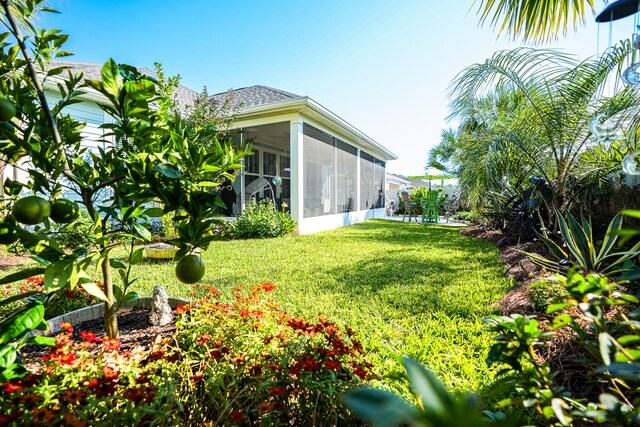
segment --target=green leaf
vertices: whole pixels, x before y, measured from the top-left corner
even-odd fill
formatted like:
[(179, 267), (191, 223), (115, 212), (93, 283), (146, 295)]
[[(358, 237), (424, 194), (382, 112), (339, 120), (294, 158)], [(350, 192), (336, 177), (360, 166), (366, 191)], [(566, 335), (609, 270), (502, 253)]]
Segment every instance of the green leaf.
[(143, 247), (136, 250), (131, 254), (130, 263), (131, 264), (135, 264), (139, 263), (143, 261), (144, 257), (145, 248)]
[(123, 85), (123, 80), (120, 74), (118, 65), (113, 59), (109, 59), (104, 65), (101, 72), (102, 87), (105, 92), (115, 97), (117, 97), (118, 94)]
[(14, 302), (22, 300), (31, 296), (41, 294), (41, 292), (39, 291), (30, 291), (21, 294), (17, 294), (7, 298), (0, 301), (0, 306), (2, 306), (10, 304)]
[(612, 361), (615, 359), (615, 355), (617, 351), (615, 340), (612, 336), (607, 333), (600, 333), (598, 337), (599, 341), (599, 345), (601, 356), (605, 365), (611, 365)]
[(95, 297), (103, 301), (108, 302), (110, 301), (108, 299), (102, 290), (96, 283), (91, 281), (92, 282), (81, 283), (81, 286), (84, 288), (86, 292)]
[(0, 323), (0, 344), (6, 344), (18, 338), (37, 327), (44, 318), (44, 307), (40, 301), (35, 301), (13, 314)]
[(174, 165), (166, 163), (158, 164), (152, 169), (155, 171), (171, 179), (178, 179), (182, 178), (184, 174), (178, 169)]
[(150, 208), (144, 211), (145, 216), (146, 215), (153, 218), (158, 218), (163, 216), (164, 214), (164, 209), (160, 208)]
[(553, 330), (555, 330), (565, 326), (569, 324), (573, 321), (573, 318), (568, 314), (561, 314), (563, 315), (556, 316), (553, 320), (553, 322), (551, 328)]
[(14, 364), (17, 359), (17, 352), (16, 348), (10, 345), (3, 345), (0, 349), (0, 368), (6, 369), (10, 367)]
[(395, 427), (401, 425), (410, 425), (420, 417), (420, 411), (415, 407), (389, 391), (369, 388), (360, 388), (349, 391), (342, 396), (343, 403), (352, 410), (359, 416), (373, 423), (378, 427)]
[(56, 260), (65, 255), (64, 250), (60, 248), (60, 247), (56, 241), (40, 234), (36, 234), (18, 227), (17, 231), (22, 245), (30, 252), (34, 255), (36, 255), (49, 261)]
[(152, 236), (150, 231), (140, 224), (136, 222), (137, 223), (133, 223), (133, 226), (143, 239), (148, 241), (151, 240)]
[(36, 267), (34, 268), (29, 268), (6, 276), (0, 279), (0, 284), (6, 284), (11, 283), (45, 273), (45, 269), (40, 267)]
[(434, 374), (419, 362), (409, 357), (403, 356), (403, 363), (406, 371), (410, 386), (414, 394), (419, 397), (425, 410), (433, 415), (438, 415), (444, 417), (454, 408), (454, 400), (444, 386)]
[(598, 372), (608, 372), (612, 376), (616, 378), (624, 379), (628, 380), (637, 381), (640, 377), (640, 364), (636, 363), (613, 363), (607, 366), (603, 366), (597, 369)]
[(547, 307), (546, 314), (550, 314), (563, 309), (574, 305), (573, 303), (569, 302), (563, 302), (559, 303), (555, 303), (551, 304)]
[(69, 266), (70, 262), (66, 260), (61, 261), (50, 264), (45, 270), (45, 275), (44, 288), (46, 292), (54, 292), (63, 288), (66, 286), (70, 278)]
[(111, 258), (110, 261), (110, 267), (116, 269), (126, 269), (127, 267), (126, 263), (121, 260), (117, 258)]
[(623, 210), (621, 213), (626, 216), (627, 216), (640, 219), (640, 210)]
[(133, 301), (139, 298), (139, 296), (137, 292), (131, 291), (124, 295), (122, 302), (126, 302)]
[(113, 290), (114, 300), (117, 302), (122, 302), (123, 296), (123, 292), (122, 288), (116, 285), (113, 286)]
[(40, 336), (33, 336), (28, 339), (26, 343), (33, 344), (47, 346), (53, 346), (57, 344), (57, 342), (54, 337)]

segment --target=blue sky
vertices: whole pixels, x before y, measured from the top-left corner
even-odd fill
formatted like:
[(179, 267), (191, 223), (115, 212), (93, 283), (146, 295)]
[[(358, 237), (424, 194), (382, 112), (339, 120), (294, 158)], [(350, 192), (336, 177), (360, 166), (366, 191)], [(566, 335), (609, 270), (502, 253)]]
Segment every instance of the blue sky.
[[(152, 68), (154, 61), (162, 62), (168, 75), (181, 74), (184, 85), (199, 91), (206, 84), (210, 93), (260, 84), (311, 97), (394, 152), (400, 158), (388, 164), (389, 171), (410, 175), (423, 173), (429, 147), (438, 142), (441, 130), (446, 127), (448, 85), (458, 72), (471, 64), (483, 61), (496, 51), (521, 45), (498, 35), (488, 27), (479, 27), (472, 0), (295, 0), (187, 0), (182, 2), (161, 0), (51, 0), (51, 5), (60, 11), (61, 15), (47, 15), (41, 24), (48, 28), (58, 28), (71, 35), (67, 49), (75, 53), (71, 60), (102, 63), (112, 56), (116, 61)], [(557, 47), (583, 58), (596, 54), (598, 26), (590, 19), (586, 26), (545, 47)], [(631, 19), (615, 22), (613, 41), (632, 36), (633, 28)], [(600, 30), (600, 46), (608, 44), (609, 25), (603, 24)], [(596, 10), (602, 10), (604, 2), (595, 0)]]

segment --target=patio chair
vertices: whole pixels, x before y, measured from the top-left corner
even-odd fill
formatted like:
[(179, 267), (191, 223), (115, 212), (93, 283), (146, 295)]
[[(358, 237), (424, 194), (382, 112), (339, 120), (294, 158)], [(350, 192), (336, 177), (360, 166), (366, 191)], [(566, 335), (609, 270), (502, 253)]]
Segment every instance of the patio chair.
[(443, 204), (444, 213), (447, 224), (450, 217), (457, 218), (457, 214), (460, 206), (460, 198), (453, 194), (452, 198)]
[(269, 191), (271, 196), (271, 200), (274, 204), (273, 208), (275, 211), (275, 195), (272, 187), (268, 180), (262, 177), (253, 181), (246, 185), (245, 189), (245, 193), (248, 197), (246, 198), (251, 202), (257, 194), (262, 191)]
[(439, 219), (439, 211), (441, 204), (444, 199), (442, 193), (430, 189), (427, 193), (425, 198), (421, 199), (422, 211), (422, 220), (423, 224), (431, 222), (438, 223)]
[(409, 223), (411, 220), (411, 216), (413, 215), (417, 223), (416, 208), (417, 208), (416, 204), (412, 203), (411, 204), (410, 198), (408, 192), (404, 191), (401, 193), (404, 210), (404, 212), (402, 222), (404, 222), (406, 215), (409, 214)]

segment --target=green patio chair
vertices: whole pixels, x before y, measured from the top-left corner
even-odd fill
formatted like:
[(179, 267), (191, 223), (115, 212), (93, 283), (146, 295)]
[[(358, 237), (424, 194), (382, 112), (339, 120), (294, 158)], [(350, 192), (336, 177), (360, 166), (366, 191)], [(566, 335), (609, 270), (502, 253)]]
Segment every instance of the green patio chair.
[(437, 224), (439, 220), (439, 211), (441, 207), (442, 203), (446, 197), (446, 195), (438, 191), (433, 190), (429, 190), (426, 195), (426, 197), (421, 199), (422, 211), (422, 220), (423, 224), (430, 223), (432, 222)]

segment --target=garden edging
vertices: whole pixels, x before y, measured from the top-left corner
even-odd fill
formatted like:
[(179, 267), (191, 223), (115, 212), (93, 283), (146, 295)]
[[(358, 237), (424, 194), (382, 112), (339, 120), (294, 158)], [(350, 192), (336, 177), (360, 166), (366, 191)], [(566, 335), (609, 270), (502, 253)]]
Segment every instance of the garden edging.
[[(74, 326), (83, 322), (97, 319), (104, 316), (104, 302), (72, 311), (45, 321), (49, 324), (47, 330), (40, 330), (36, 329), (30, 332), (28, 336), (35, 336), (54, 335), (62, 330), (60, 323), (67, 323)], [(133, 311), (137, 309), (151, 309), (152, 296), (145, 296), (132, 301), (123, 303), (118, 313), (125, 313)], [(171, 308), (175, 309), (180, 305), (190, 304), (190, 300), (182, 298), (169, 297), (168, 303)]]

